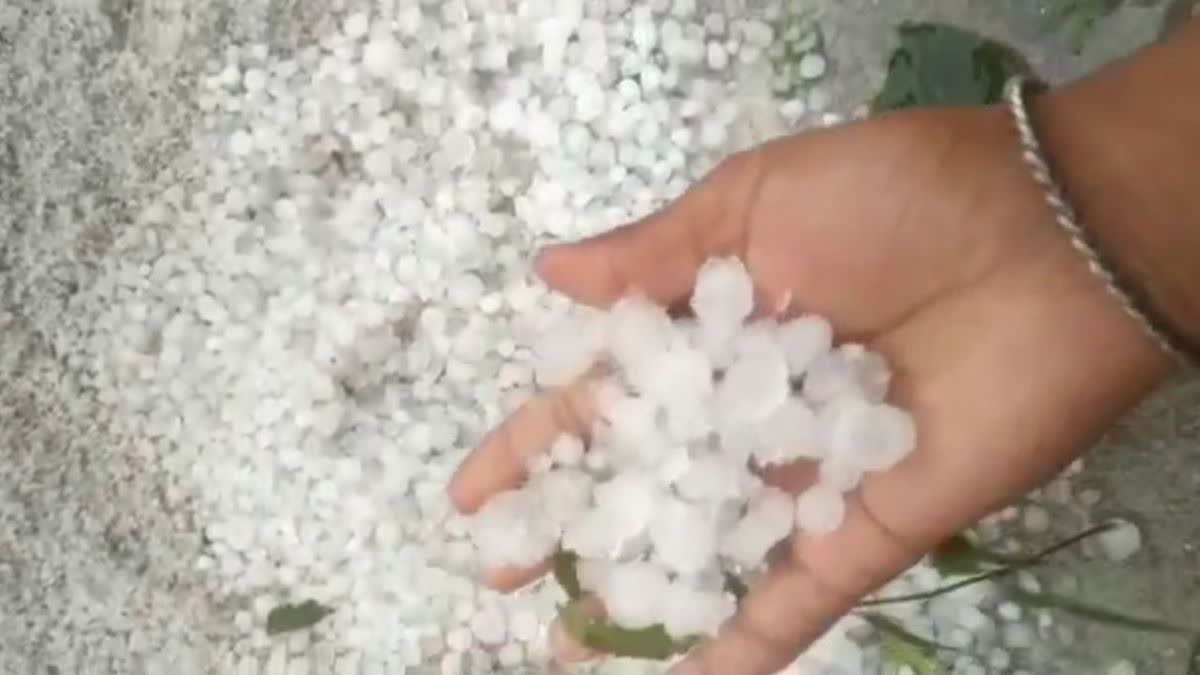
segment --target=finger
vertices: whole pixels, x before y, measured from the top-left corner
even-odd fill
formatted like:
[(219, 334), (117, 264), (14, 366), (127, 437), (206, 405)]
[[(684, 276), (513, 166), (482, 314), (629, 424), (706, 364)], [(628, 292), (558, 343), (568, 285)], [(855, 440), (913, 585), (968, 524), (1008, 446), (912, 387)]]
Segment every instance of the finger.
[(763, 482), (786, 492), (797, 495), (817, 482), (819, 473), (818, 465), (814, 462), (806, 461), (801, 461), (783, 465), (766, 467), (760, 473)]
[(512, 593), (530, 584), (548, 573), (552, 567), (552, 559), (548, 559), (536, 565), (529, 567), (507, 567), (486, 569), (483, 573), (483, 582), (488, 588), (503, 593)]
[(528, 461), (535, 454), (546, 451), (558, 435), (565, 432), (582, 435), (588, 431), (594, 416), (590, 381), (584, 380), (569, 386), (543, 394), (526, 403), (504, 422), (485, 437), (480, 446), (467, 457), (450, 480), (448, 490), (452, 503), (462, 513), (474, 513), (493, 495), (519, 486), (526, 479)]
[(535, 262), (535, 270), (548, 285), (580, 302), (605, 307), (630, 292), (640, 291), (661, 305), (674, 305), (686, 297), (694, 283), (696, 271), (707, 258), (717, 255), (741, 255), (745, 248), (746, 219), (763, 172), (759, 152), (750, 152), (732, 156), (723, 162), (707, 177), (666, 208), (643, 219), (581, 242), (547, 247)]
[(920, 553), (890, 533), (864, 506), (861, 500), (851, 496), (848, 500), (846, 520), (837, 532), (822, 536), (798, 535), (789, 545), (781, 562), (772, 568), (751, 590), (741, 603), (738, 614), (722, 629), (716, 638), (700, 646), (671, 671), (672, 675), (771, 675), (791, 663), (802, 650), (818, 638), (868, 591), (902, 571), (919, 559)]

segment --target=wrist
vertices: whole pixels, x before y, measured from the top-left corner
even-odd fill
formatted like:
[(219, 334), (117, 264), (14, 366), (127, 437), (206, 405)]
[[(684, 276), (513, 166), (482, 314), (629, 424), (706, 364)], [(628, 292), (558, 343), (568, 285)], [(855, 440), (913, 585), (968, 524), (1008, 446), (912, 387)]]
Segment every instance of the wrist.
[(1173, 41), (1077, 83), (1030, 101), (1034, 122), (1052, 168), (1082, 223), (1121, 275), (1142, 295), (1145, 302), (1194, 354), (1200, 349), (1200, 201), (1196, 181), (1200, 173), (1200, 98), (1178, 86), (1200, 58), (1200, 27), (1194, 26)]

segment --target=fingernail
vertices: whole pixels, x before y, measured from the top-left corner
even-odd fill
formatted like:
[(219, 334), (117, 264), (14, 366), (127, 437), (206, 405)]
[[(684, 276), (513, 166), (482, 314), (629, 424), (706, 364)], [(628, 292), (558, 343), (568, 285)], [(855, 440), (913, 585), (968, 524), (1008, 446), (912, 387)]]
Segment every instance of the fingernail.
[(689, 658), (671, 667), (668, 672), (668, 675), (706, 675), (707, 671), (701, 663)]
[(568, 248), (570, 244), (567, 242), (557, 242), (553, 243), (545, 244), (536, 251), (534, 258), (536, 262), (544, 260), (547, 256), (552, 255), (557, 252)]
[(547, 270), (547, 260), (559, 246), (555, 245), (550, 245), (544, 247), (537, 251), (533, 258), (532, 267), (535, 272), (538, 276), (544, 277)]
[(549, 641), (555, 660), (564, 665), (576, 664), (594, 659), (597, 656), (595, 652), (580, 644), (565, 628), (560, 621), (555, 621), (550, 628)]

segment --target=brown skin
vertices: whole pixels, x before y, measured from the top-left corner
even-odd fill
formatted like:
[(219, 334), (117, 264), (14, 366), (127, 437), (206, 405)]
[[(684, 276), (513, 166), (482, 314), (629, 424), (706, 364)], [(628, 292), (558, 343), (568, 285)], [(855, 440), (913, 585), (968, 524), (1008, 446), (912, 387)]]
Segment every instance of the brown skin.
[[(995, 108), (912, 111), (777, 141), (731, 158), (665, 211), (597, 238), (544, 251), (536, 268), (548, 284), (582, 302), (603, 306), (638, 288), (666, 305), (685, 302), (699, 264), (710, 255), (738, 255), (752, 272), (762, 309), (823, 313), (848, 337), (869, 341), (896, 368), (895, 398), (918, 419), (919, 446), (915, 454), (887, 474), (869, 476), (851, 498), (845, 526), (827, 537), (796, 537), (717, 638), (701, 646), (672, 671), (678, 674), (768, 675), (783, 667), (866, 594), (902, 571), (938, 543), (1055, 475), (1093, 443), (1106, 428), (1168, 375), (1172, 365), (1120, 310), (1055, 226), (1022, 161), (1006, 110)], [(1200, 189), (1200, 89), (1181, 90), (1200, 62), (1200, 25), (1194, 25), (1170, 44), (1039, 100), (1035, 114), (1082, 214), (1159, 306), (1190, 335), (1200, 335)], [(450, 494), (460, 511), (472, 513), (491, 495), (523, 479), (522, 457), (542, 450), (560, 429), (583, 430), (592, 413), (586, 386), (532, 401), (486, 438), (451, 481)], [(491, 570), (487, 581), (500, 589), (514, 589), (545, 571)], [(772, 478), (797, 492), (811, 481), (812, 471), (799, 467)], [(1136, 90), (1117, 106), (1104, 96)]]
[(1058, 159), (1056, 169), (1077, 204), (1082, 219), (1114, 256), (1121, 270), (1147, 292), (1155, 308), (1186, 338), (1194, 352), (1200, 353), (1200, 187), (1200, 88), (1195, 86), (1200, 58), (1200, 20), (1193, 20), (1171, 40), (1084, 80), (1045, 100), (1037, 109), (1049, 154)]

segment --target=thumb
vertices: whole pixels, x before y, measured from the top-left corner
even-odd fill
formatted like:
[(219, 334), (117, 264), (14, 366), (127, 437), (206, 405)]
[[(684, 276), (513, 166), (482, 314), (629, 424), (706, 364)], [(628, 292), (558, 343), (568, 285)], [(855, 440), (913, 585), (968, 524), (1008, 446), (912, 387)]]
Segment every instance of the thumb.
[(535, 263), (535, 271), (549, 286), (579, 302), (596, 306), (606, 306), (633, 291), (642, 292), (659, 304), (672, 305), (682, 301), (691, 290), (698, 267), (709, 257), (720, 255), (740, 255), (745, 249), (746, 216), (756, 191), (761, 171), (757, 151), (733, 156), (723, 162), (703, 180), (663, 209), (647, 217), (600, 235), (574, 243), (549, 246), (540, 253)]
[(799, 534), (781, 548), (768, 573), (753, 583), (749, 592), (740, 602), (737, 615), (725, 624), (717, 637), (702, 644), (669, 671), (671, 675), (769, 675), (785, 668), (858, 603), (859, 599), (916, 562), (921, 557), (914, 546), (900, 538), (878, 520), (856, 492), (847, 497), (846, 517), (838, 531), (822, 536)]

